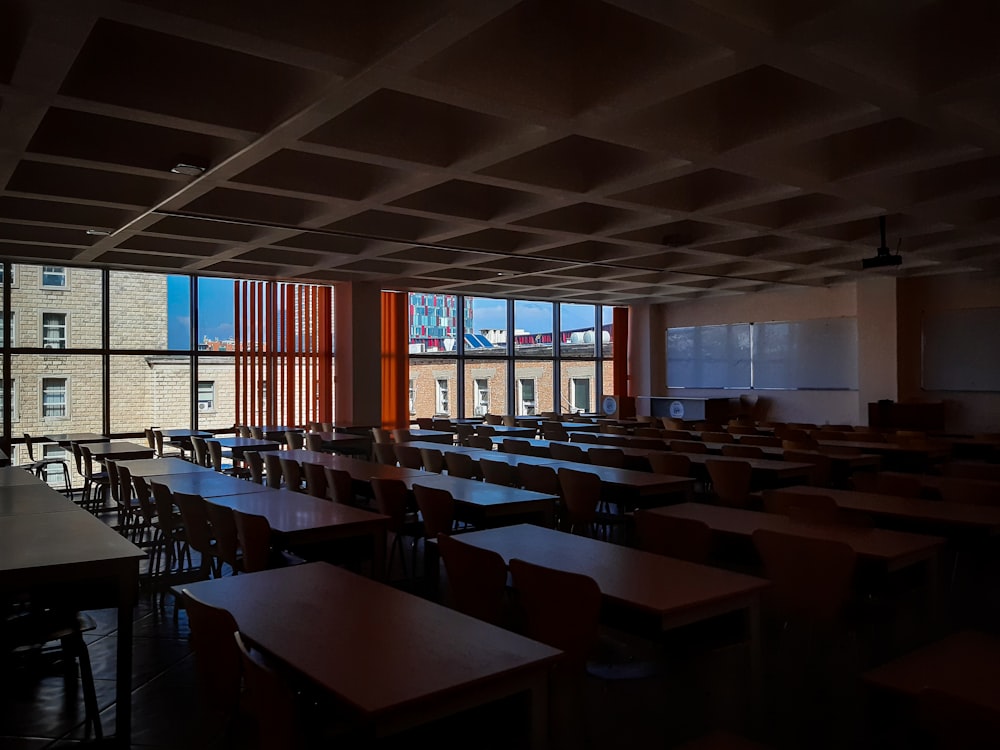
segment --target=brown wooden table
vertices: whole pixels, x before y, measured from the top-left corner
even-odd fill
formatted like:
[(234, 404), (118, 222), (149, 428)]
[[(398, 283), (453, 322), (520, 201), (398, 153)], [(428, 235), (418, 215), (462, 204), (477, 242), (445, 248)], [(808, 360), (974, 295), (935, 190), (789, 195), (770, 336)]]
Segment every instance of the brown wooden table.
[(72, 443), (96, 443), (109, 442), (110, 438), (104, 435), (87, 432), (81, 432), (77, 433), (54, 433), (45, 435), (44, 439), (48, 441), (57, 443), (67, 448)]
[(974, 631), (962, 631), (917, 649), (910, 653), (865, 673), (862, 678), (869, 684), (893, 693), (914, 697), (925, 688), (936, 689), (1000, 712), (1000, 635)]
[(841, 446), (858, 448), (864, 453), (874, 453), (882, 457), (884, 466), (892, 469), (915, 470), (946, 459), (950, 456), (951, 448), (946, 445), (917, 445), (860, 441), (821, 441), (817, 442), (821, 448)]
[[(423, 476), (424, 472), (392, 465), (388, 465), (322, 452), (302, 450), (269, 451), (282, 457), (294, 460), (301, 464), (306, 462), (319, 464), (323, 466), (346, 471), (351, 474), (352, 479), (356, 484), (370, 485), (370, 480), (374, 478), (405, 480), (414, 475)], [(430, 444), (436, 447), (441, 447), (437, 444)]]
[(188, 473), (155, 475), (150, 475), (144, 478), (151, 483), (155, 482), (166, 486), (173, 492), (198, 495), (204, 498), (212, 498), (229, 495), (265, 492), (270, 488), (245, 480), (239, 479), (213, 471)]
[(172, 428), (159, 430), (164, 438), (173, 439), (182, 439), (196, 437), (210, 438), (214, 435), (209, 432), (185, 428)]
[(544, 747), (547, 737), (547, 672), (561, 653), (549, 647), (423, 599), (324, 563), (314, 563), (191, 584), (184, 587), (206, 603), (232, 612), (241, 632), (254, 644), (358, 712), (360, 721), (378, 738), (510, 695), (528, 691), (532, 694), (532, 746)]
[(370, 538), (373, 570), (376, 577), (380, 577), (385, 568), (385, 549), (387, 516), (285, 489), (267, 489), (263, 492), (217, 496), (210, 498), (213, 503), (267, 518), (273, 533), (284, 547), (293, 548), (326, 543), (348, 538)]
[(491, 437), (522, 438), (534, 438), (537, 432), (536, 428), (532, 427), (507, 426), (503, 425), (482, 425), (481, 428), (490, 428), (486, 431), (492, 430)]
[[(40, 513), (64, 512), (82, 509), (59, 492), (55, 491), (45, 483), (36, 479), (35, 482), (20, 484), (6, 484), (0, 485), (0, 516), (26, 515)], [(26, 474), (23, 470), (15, 469), (5, 469), (1, 471), (17, 471)], [(8, 539), (4, 539), (0, 545), (8, 543)]]
[(222, 448), (226, 448), (230, 450), (234, 458), (238, 459), (242, 458), (244, 451), (256, 451), (261, 452), (277, 450), (280, 446), (282, 441), (278, 441), (269, 439), (263, 439), (239, 437), (224, 437), (220, 438), (213, 438)]
[(0, 470), (0, 488), (12, 486), (29, 486), (33, 485), (44, 484), (38, 477), (26, 470), (18, 467), (5, 467)]
[[(49, 595), (55, 594), (67, 606), (78, 610), (117, 607), (116, 654), (116, 738), (118, 746), (129, 747), (131, 734), (131, 718), (133, 610), (137, 600), (140, 560), (146, 554), (102, 522), (35, 478), (32, 484), (24, 485), (17, 476), (0, 486), (0, 504), (12, 512), (0, 518), (0, 594), (19, 595), (42, 591)], [(45, 505), (50, 512), (39, 512), (42, 506), (36, 502), (26, 509), (16, 499), (31, 487), (31, 492), (50, 493)], [(0, 471), (26, 474), (23, 470), (8, 468)]]
[(324, 448), (337, 452), (344, 452), (367, 455), (370, 451), (371, 437), (366, 435), (356, 435), (351, 433), (323, 431), (318, 433)]
[(994, 493), (996, 497), (996, 505), (1000, 508), (1000, 481), (980, 480), (961, 477), (897, 472), (882, 472), (885, 476), (902, 477), (919, 481), (923, 491), (933, 499), (940, 499), (943, 491), (952, 487), (977, 486)]
[(453, 443), (455, 436), (453, 432), (438, 430), (413, 429), (409, 431), (412, 439), (439, 444), (449, 445)]
[(456, 518), (482, 528), (529, 521), (549, 527), (554, 525), (555, 503), (558, 497), (530, 491), (429, 472), (421, 472), (419, 476), (409, 476), (404, 481), (411, 490), (414, 484), (448, 490), (456, 501)]
[(753, 489), (763, 489), (774, 488), (809, 480), (814, 471), (813, 464), (772, 460), (710, 455), (693, 453), (679, 453), (687, 456), (691, 461), (692, 469), (700, 478), (707, 479), (708, 475), (706, 464), (708, 460), (729, 462), (734, 461), (742, 461), (750, 464), (752, 471), (752, 477), (751, 484)]
[(175, 457), (168, 457), (157, 459), (153, 458), (147, 459), (121, 460), (117, 462), (118, 466), (127, 468), (132, 476), (146, 477), (157, 475), (168, 475), (207, 472), (214, 473), (213, 470), (183, 459)]
[(123, 460), (153, 458), (155, 451), (147, 446), (129, 442), (103, 442), (101, 443), (88, 443), (87, 445), (94, 459), (101, 462), (108, 460)]

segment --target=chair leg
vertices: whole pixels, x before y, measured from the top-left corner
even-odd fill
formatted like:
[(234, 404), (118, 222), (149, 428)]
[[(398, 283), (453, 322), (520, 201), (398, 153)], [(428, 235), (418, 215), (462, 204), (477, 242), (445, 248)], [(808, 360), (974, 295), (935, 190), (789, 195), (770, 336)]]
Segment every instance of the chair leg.
[(92, 725), (95, 740), (103, 740), (103, 732), (101, 724), (92, 669), (88, 650), (81, 633), (77, 631), (67, 639), (72, 644), (64, 644), (64, 650), (67, 645), (71, 646), (69, 650), (79, 660), (82, 687), (84, 699), (86, 721), (86, 725)]

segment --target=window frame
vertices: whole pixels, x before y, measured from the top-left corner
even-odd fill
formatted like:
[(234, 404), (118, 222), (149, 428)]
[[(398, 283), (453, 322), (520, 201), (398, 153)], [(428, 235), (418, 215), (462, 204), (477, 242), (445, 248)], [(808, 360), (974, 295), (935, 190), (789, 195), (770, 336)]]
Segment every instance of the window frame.
[[(39, 310), (39, 348), (44, 349), (62, 351), (70, 348), (70, 313), (67, 311), (53, 310)], [(64, 346), (46, 346), (46, 339), (45, 332), (46, 328), (45, 317), (52, 315), (57, 315), (62, 316), (63, 320), (61, 326), (63, 334), (62, 341)]]
[[(40, 265), (39, 287), (44, 290), (53, 291), (65, 291), (70, 289), (70, 277), (69, 268), (65, 266)], [(47, 273), (46, 269), (61, 269), (62, 284), (49, 284), (45, 282), (46, 275), (59, 275), (55, 271)]]
[(437, 415), (450, 415), (450, 407), (449, 378), (435, 378), (435, 407)]
[[(49, 420), (67, 420), (71, 418), (70, 399), (70, 380), (69, 376), (54, 377), (55, 376), (43, 376), (39, 378), (39, 402), (40, 418), (42, 422)], [(59, 415), (48, 415), (45, 413), (46, 407), (45, 399), (46, 381), (57, 381), (59, 380), (63, 381), (62, 391), (63, 393), (63, 414)]]
[[(214, 380), (198, 380), (196, 389), (197, 393), (197, 409), (199, 414), (204, 413), (215, 413), (216, 409), (215, 382)], [(210, 399), (206, 402), (202, 397), (202, 386), (207, 385), (210, 390)], [(207, 407), (203, 408), (203, 403), (208, 403)]]
[[(570, 376), (568, 379), (568, 384), (570, 392), (570, 401), (571, 407), (576, 413), (587, 412), (591, 402), (591, 377)], [(586, 404), (580, 407), (577, 397), (577, 385), (583, 383), (586, 387)]]
[[(533, 416), (537, 414), (537, 405), (538, 401), (537, 394), (537, 377), (532, 377), (520, 376), (516, 378), (516, 390), (518, 409), (517, 416)], [(531, 392), (530, 409), (525, 405), (529, 403), (524, 397), (524, 385), (527, 381), (531, 383)]]

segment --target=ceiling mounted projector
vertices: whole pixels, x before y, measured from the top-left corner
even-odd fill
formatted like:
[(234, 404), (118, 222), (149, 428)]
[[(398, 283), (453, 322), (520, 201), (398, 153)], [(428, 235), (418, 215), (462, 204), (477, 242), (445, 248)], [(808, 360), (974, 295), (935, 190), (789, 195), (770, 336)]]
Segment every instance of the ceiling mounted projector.
[(881, 241), (880, 247), (877, 248), (875, 257), (862, 259), (862, 270), (877, 268), (900, 266), (902, 262), (902, 258), (899, 254), (899, 244), (897, 244), (896, 253), (892, 253), (888, 247), (886, 241), (886, 216), (879, 217)]

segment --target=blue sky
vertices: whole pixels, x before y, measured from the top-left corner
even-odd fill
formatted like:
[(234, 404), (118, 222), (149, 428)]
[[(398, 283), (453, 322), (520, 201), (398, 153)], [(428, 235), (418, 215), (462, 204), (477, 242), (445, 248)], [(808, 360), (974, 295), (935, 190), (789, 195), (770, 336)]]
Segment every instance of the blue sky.
[[(553, 304), (548, 302), (518, 301), (515, 305), (515, 328), (532, 333), (547, 333), (552, 331)], [(473, 322), (476, 330), (487, 328), (506, 328), (506, 301), (476, 297), (473, 301)], [(565, 330), (589, 327), (593, 327), (594, 319), (593, 305), (565, 305), (561, 312), (561, 327)]]
[[(233, 321), (234, 311), (234, 284), (232, 280), (211, 278), (200, 278), (198, 282), (199, 322), (198, 338), (196, 344), (206, 336), (210, 339), (226, 339), (232, 337), (234, 333)], [(168, 349), (188, 349), (190, 342), (190, 282), (188, 277), (170, 276), (167, 283)]]

